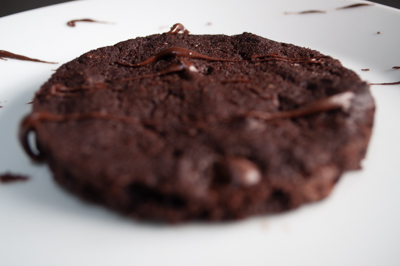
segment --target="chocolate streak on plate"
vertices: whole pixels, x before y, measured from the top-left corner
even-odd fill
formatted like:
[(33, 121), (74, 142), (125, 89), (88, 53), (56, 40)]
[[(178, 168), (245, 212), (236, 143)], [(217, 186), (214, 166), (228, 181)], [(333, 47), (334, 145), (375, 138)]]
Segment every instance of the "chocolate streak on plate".
[(357, 3), (359, 4), (354, 4), (346, 6), (336, 8), (336, 10), (348, 9), (353, 8), (365, 6), (371, 6), (374, 4), (362, 3)]
[(285, 12), (283, 13), (288, 15), (291, 14), (303, 14), (318, 13), (325, 13), (328, 11), (318, 10), (305, 10), (307, 11), (293, 12)]
[(81, 19), (71, 20), (67, 22), (67, 25), (71, 27), (75, 27), (76, 26), (76, 22), (88, 22), (97, 23), (110, 24), (114, 24), (110, 22), (100, 21), (95, 20), (86, 18), (87, 19)]
[(370, 71), (370, 69), (360, 69), (363, 71)]
[(38, 62), (52, 64), (59, 64), (56, 62), (50, 62), (44, 61), (37, 59), (31, 58), (21, 55), (12, 53), (4, 50), (0, 50), (0, 59), (8, 61), (4, 58), (9, 58), (14, 59), (28, 61)]
[(0, 183), (8, 183), (20, 181), (27, 181), (29, 178), (27, 176), (14, 174), (9, 173), (5, 173), (0, 175)]
[[(302, 14), (319, 13), (326, 13), (331, 10), (305, 10), (307, 11), (291, 12), (285, 12), (283, 13), (288, 15), (291, 14)], [(336, 8), (331, 11), (340, 10), (354, 8), (358, 7), (367, 6), (371, 6), (374, 4), (364, 3), (357, 3), (359, 4), (354, 4), (346, 6)]]
[(386, 83), (369, 83), (369, 85), (399, 85), (400, 83), (400, 81), (396, 82)]
[[(28, 139), (29, 132), (34, 132), (38, 123), (43, 122), (64, 122), (74, 120), (101, 119), (102, 120), (112, 120), (136, 126), (140, 124), (144, 125), (151, 124), (151, 121), (139, 121), (137, 118), (128, 116), (117, 116), (110, 114), (97, 112), (89, 113), (72, 113), (65, 115), (59, 115), (46, 112), (34, 112), (23, 119), (19, 133), (19, 139), (26, 153), (36, 162), (42, 162), (45, 158), (43, 154), (40, 150), (37, 154), (32, 151)], [(244, 117), (252, 117), (268, 121), (276, 119), (281, 119), (294, 118), (337, 109), (347, 110), (351, 106), (351, 101), (355, 96), (353, 92), (344, 92), (311, 103), (297, 109), (286, 111), (271, 113), (256, 111), (251, 111), (245, 114)]]
[(400, 66), (394, 66), (393, 69), (400, 69)]

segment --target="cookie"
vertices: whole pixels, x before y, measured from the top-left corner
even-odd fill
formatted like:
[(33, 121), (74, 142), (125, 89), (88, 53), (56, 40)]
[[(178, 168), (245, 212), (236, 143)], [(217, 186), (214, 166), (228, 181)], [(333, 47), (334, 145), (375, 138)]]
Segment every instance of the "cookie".
[[(372, 129), (375, 105), (367, 84), (352, 71), (343, 67), (339, 61), (310, 49), (273, 41), (250, 33), (231, 36), (221, 35), (193, 35), (177, 23), (170, 32), (132, 39), (110, 46), (90, 51), (60, 67), (35, 95), (32, 112), (21, 122), (20, 137), (23, 146), (32, 159), (49, 165), (56, 181), (63, 187), (84, 199), (102, 204), (120, 213), (138, 219), (177, 222), (193, 220), (233, 220), (255, 215), (280, 212), (296, 208), (305, 203), (317, 201), (327, 197), (344, 171), (360, 169), (360, 162), (365, 156)], [(37, 151), (33, 149), (28, 141), (28, 134), (35, 132)]]

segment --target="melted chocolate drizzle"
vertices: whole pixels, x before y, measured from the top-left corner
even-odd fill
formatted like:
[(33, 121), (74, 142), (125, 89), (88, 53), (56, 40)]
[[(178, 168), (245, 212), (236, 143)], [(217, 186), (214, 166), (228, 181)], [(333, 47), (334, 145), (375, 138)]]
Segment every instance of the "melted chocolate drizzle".
[(29, 178), (27, 176), (15, 174), (7, 173), (0, 175), (0, 183), (8, 183), (20, 181), (27, 181)]
[(91, 91), (100, 89), (104, 89), (105, 87), (104, 85), (100, 86), (84, 86), (72, 87), (68, 87), (64, 85), (60, 84), (54, 84), (50, 89), (50, 95), (64, 97), (72, 97), (77, 95), (81, 92), (85, 90), (87, 91)]
[(26, 116), (22, 122), (19, 133), (19, 139), (25, 151), (33, 160), (37, 162), (41, 162), (44, 160), (44, 156), (43, 152), (38, 149), (39, 153), (35, 154), (31, 148), (28, 141), (28, 136), (30, 132), (34, 132), (36, 127), (38, 123), (45, 121), (50, 122), (63, 122), (73, 120), (97, 119), (108, 120), (113, 120), (123, 122), (123, 123), (136, 125), (140, 122), (137, 118), (125, 116), (117, 116), (109, 114), (99, 112), (87, 113), (72, 113), (64, 115), (60, 115), (54, 114), (47, 112), (35, 112), (27, 116)]
[[(36, 162), (42, 162), (45, 158), (43, 152), (39, 150), (37, 154), (33, 152), (28, 141), (28, 136), (30, 132), (34, 132), (38, 123), (43, 122), (63, 122), (73, 120), (97, 119), (118, 121), (123, 123), (135, 125), (142, 124), (147, 124), (143, 121), (140, 121), (138, 118), (125, 116), (117, 116), (100, 112), (86, 113), (72, 113), (64, 115), (59, 115), (41, 111), (43, 112), (34, 112), (23, 119), (19, 133), (19, 139), (26, 153)], [(351, 106), (351, 101), (356, 95), (352, 92), (343, 92), (311, 103), (297, 109), (272, 113), (257, 111), (250, 111), (243, 116), (248, 117), (253, 117), (267, 121), (277, 119), (294, 118), (331, 110), (340, 109), (346, 110)]]
[(113, 81), (114, 82), (126, 81), (133, 80), (148, 78), (165, 75), (173, 73), (185, 71), (189, 71), (193, 73), (197, 73), (198, 71), (194, 65), (188, 61), (180, 59), (178, 63), (172, 64), (164, 69), (158, 72), (151, 74), (147, 74), (129, 78)]
[(49, 62), (37, 59), (32, 58), (17, 54), (12, 53), (4, 50), (0, 50), (0, 59), (8, 61), (5, 58), (17, 59), (18, 60), (30, 61), (43, 63), (54, 64), (59, 64), (56, 62)]
[(175, 23), (177, 24), (174, 24), (171, 28), (169, 32), (166, 33), (168, 34), (187, 34), (191, 33), (184, 27), (184, 25), (180, 23)]
[(311, 57), (297, 58), (292, 58), (283, 56), (276, 54), (269, 54), (265, 55), (252, 55), (250, 58), (256, 62), (273, 61), (280, 61), (296, 63), (301, 64), (308, 64), (312, 63), (317, 64), (321, 64), (323, 59), (330, 58), (332, 57), (327, 56)]
[(351, 101), (356, 95), (352, 92), (343, 92), (311, 103), (297, 109), (287, 111), (275, 112), (274, 113), (258, 111), (250, 111), (244, 116), (249, 117), (254, 117), (263, 120), (267, 121), (276, 119), (291, 118), (305, 116), (321, 112), (333, 110), (338, 109), (346, 110), (351, 106)]
[(86, 22), (99, 23), (108, 24), (112, 24), (111, 22), (99, 21), (91, 19), (85, 18), (87, 19), (81, 19), (71, 20), (66, 23), (67, 25), (71, 27), (75, 27), (76, 26), (76, 22)]
[(329, 11), (335, 11), (340, 10), (353, 8), (365, 6), (371, 6), (374, 4), (364, 3), (360, 3), (356, 4), (353, 4), (345, 6), (335, 8), (331, 10), (308, 10), (296, 12), (285, 12), (283, 13), (287, 15), (294, 14), (302, 14), (319, 13), (326, 13)]
[(243, 60), (226, 59), (220, 58), (214, 58), (194, 51), (183, 48), (177, 47), (171, 47), (162, 50), (156, 54), (150, 57), (144, 61), (139, 63), (134, 64), (126, 63), (119, 61), (115, 62), (117, 63), (124, 66), (133, 67), (141, 67), (166, 57), (171, 56), (185, 57), (195, 59), (200, 59), (212, 61), (236, 62), (246, 62)]
[(400, 66), (394, 66), (393, 69), (400, 69)]

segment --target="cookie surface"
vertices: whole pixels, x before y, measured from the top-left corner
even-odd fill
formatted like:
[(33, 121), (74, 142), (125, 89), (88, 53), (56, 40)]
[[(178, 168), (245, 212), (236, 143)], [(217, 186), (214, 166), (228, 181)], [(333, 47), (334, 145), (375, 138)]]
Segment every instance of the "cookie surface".
[[(22, 122), (20, 138), (26, 150), (34, 160), (48, 162), (57, 183), (83, 198), (103, 204), (121, 213), (137, 218), (175, 222), (191, 220), (222, 220), (237, 219), (257, 214), (274, 213), (296, 208), (303, 204), (326, 198), (344, 171), (358, 169), (365, 155), (371, 133), (375, 106), (367, 85), (353, 72), (343, 67), (340, 62), (313, 50), (273, 41), (248, 33), (233, 36), (180, 34), (171, 32), (138, 38), (91, 51), (62, 66), (37, 92), (33, 104), (33, 112)], [(27, 141), (27, 134), (35, 130), (38, 153), (32, 151)]]

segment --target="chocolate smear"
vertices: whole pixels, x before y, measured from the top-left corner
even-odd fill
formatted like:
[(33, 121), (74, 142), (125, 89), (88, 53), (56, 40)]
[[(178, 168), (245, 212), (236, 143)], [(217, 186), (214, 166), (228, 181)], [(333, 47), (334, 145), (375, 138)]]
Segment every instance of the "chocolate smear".
[(294, 14), (303, 14), (318, 13), (325, 13), (328, 11), (318, 10), (304, 10), (306, 11), (294, 12), (285, 12), (283, 13), (287, 15)]
[(400, 69), (400, 66), (394, 66), (393, 69)]
[(370, 69), (360, 69), (363, 71), (370, 71)]
[(359, 4), (355, 4), (339, 7), (329, 10), (310, 10), (295, 12), (285, 12), (283, 13), (287, 15), (296, 14), (302, 14), (319, 13), (326, 13), (329, 11), (334, 11), (346, 9), (355, 8), (365, 6), (371, 6), (374, 4), (364, 3), (357, 3)]
[(83, 19), (79, 19), (71, 20), (67, 22), (67, 25), (71, 27), (75, 27), (76, 26), (76, 22), (87, 22), (96, 23), (109, 24), (113, 24), (112, 22), (108, 22), (95, 20), (87, 18)]
[(5, 173), (0, 175), (0, 183), (8, 183), (22, 181), (26, 181), (30, 178), (28, 176), (20, 175), (19, 174)]
[(353, 8), (365, 6), (371, 6), (374, 4), (364, 3), (357, 3), (359, 4), (354, 4), (341, 7), (336, 8), (336, 10), (340, 10)]
[(400, 81), (396, 82), (386, 83), (369, 83), (369, 85), (399, 85), (400, 83)]
[(18, 60), (30, 61), (43, 63), (54, 64), (59, 64), (56, 62), (49, 62), (37, 59), (32, 58), (17, 54), (12, 53), (4, 50), (0, 50), (0, 59), (8, 61), (5, 58), (17, 59)]

